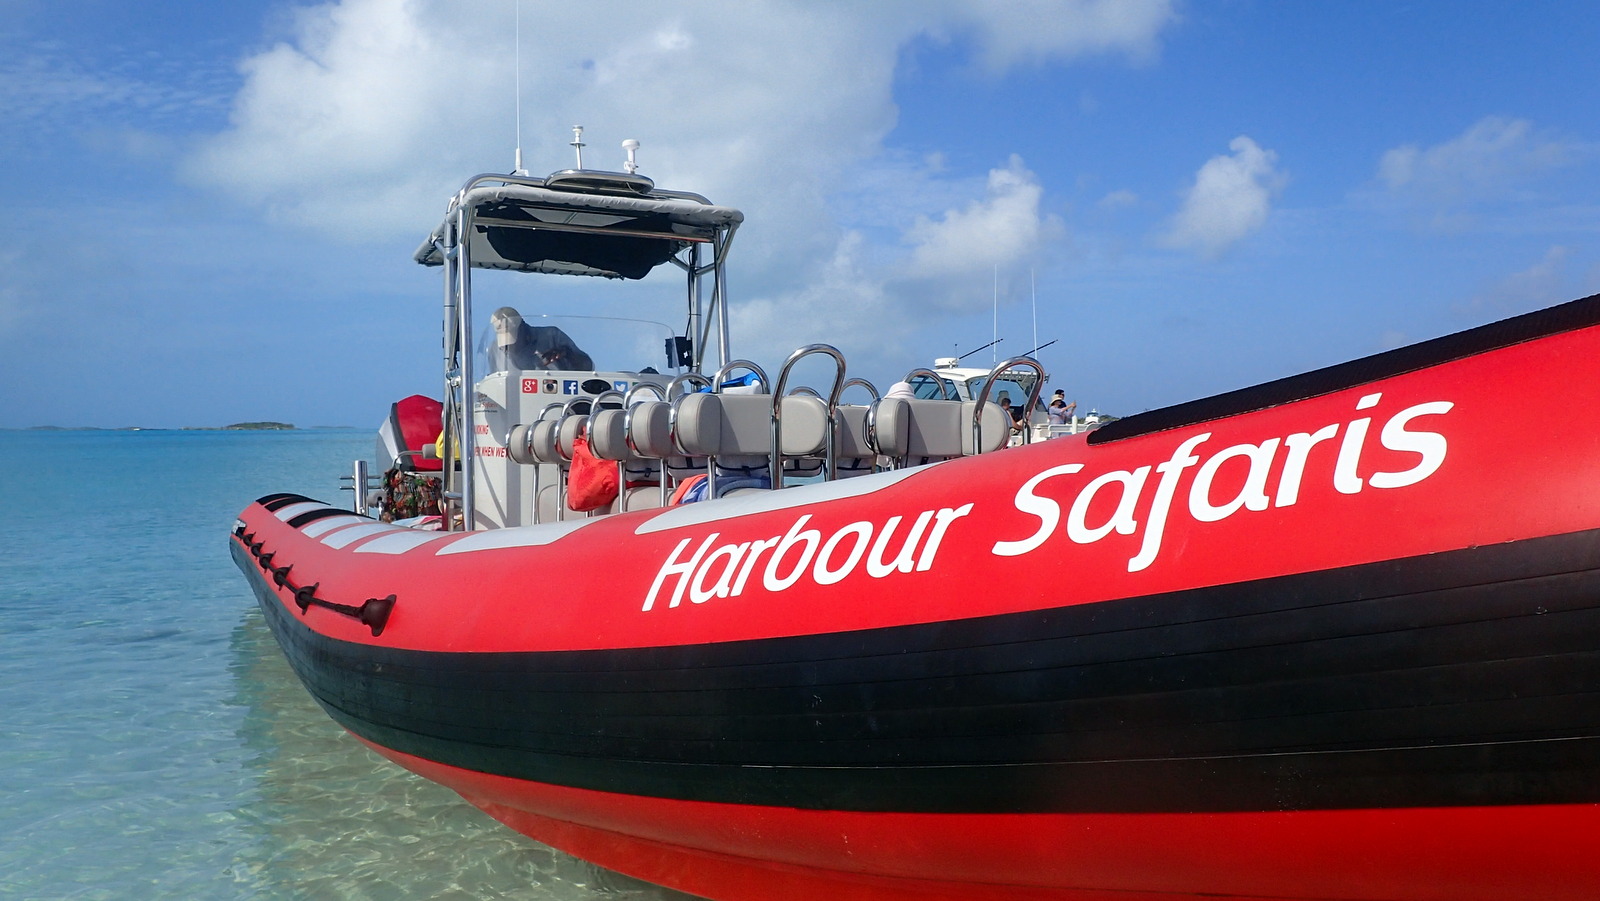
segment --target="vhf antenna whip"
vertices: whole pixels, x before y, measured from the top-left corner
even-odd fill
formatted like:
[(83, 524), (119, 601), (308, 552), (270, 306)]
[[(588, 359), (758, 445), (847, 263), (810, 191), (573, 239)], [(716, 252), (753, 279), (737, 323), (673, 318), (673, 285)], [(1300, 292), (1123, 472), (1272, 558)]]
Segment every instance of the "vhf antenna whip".
[(521, 102), (520, 77), (521, 73), (520, 58), (520, 0), (515, 5), (515, 24), (514, 28), (515, 40), (515, 97), (516, 143), (514, 157), (514, 168), (513, 175), (525, 177), (529, 174), (523, 164), (521, 141)]

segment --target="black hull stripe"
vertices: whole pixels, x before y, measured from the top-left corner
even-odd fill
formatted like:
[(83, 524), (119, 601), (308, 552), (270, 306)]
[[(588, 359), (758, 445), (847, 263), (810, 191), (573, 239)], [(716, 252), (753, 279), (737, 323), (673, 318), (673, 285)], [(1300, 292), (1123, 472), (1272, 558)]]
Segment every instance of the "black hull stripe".
[(1236, 585), (956, 622), (700, 646), (573, 652), (471, 654), (401, 651), (330, 640), (304, 627), (274, 599), (246, 556), (243, 561), (290, 660), (314, 695), (342, 725), (378, 744), (459, 767), (536, 781), (660, 797), (833, 809), (966, 812), (1212, 811), (1596, 802), (1600, 793), (1600, 532), (1588, 532)]
[(339, 516), (349, 516), (358, 515), (349, 510), (325, 507), (321, 509), (313, 510), (299, 514), (289, 519), (287, 523), (291, 528), (300, 529), (311, 523), (322, 519)]
[(323, 503), (295, 493), (276, 493), (259, 498), (256, 502), (269, 511), (274, 512), (284, 507), (303, 502), (318, 503)]

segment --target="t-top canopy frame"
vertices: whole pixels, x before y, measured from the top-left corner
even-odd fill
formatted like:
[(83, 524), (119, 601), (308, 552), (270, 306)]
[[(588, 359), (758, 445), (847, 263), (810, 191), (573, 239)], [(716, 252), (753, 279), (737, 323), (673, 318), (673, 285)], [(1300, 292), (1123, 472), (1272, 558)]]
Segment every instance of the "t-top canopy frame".
[[(442, 267), (444, 272), (444, 346), (445, 442), (439, 453), (444, 460), (457, 460), (457, 448), (472, 448), (470, 391), (477, 381), (473, 370), (471, 285), (473, 268), (615, 278), (640, 279), (665, 262), (675, 264), (687, 274), (688, 330), (692, 338), (691, 370), (703, 373), (713, 324), (717, 335), (717, 367), (730, 360), (725, 260), (733, 236), (744, 216), (736, 209), (714, 205), (700, 195), (654, 188), (650, 180), (630, 174), (569, 169), (546, 178), (486, 173), (470, 178), (451, 199), (444, 218), (414, 253), (416, 263)], [(458, 474), (446, 466), (446, 491), (460, 497), (464, 528), (472, 528), (475, 507), (470, 449)], [(709, 308), (704, 301), (704, 278), (712, 277)]]

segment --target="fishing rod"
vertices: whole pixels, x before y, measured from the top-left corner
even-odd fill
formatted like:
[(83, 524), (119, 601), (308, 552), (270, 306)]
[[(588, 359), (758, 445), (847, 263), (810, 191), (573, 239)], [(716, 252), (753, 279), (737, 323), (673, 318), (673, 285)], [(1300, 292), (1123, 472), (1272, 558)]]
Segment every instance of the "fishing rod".
[(998, 344), (1003, 342), (1004, 338), (998, 338), (956, 358), (958, 361), (963, 360), (967, 357)]

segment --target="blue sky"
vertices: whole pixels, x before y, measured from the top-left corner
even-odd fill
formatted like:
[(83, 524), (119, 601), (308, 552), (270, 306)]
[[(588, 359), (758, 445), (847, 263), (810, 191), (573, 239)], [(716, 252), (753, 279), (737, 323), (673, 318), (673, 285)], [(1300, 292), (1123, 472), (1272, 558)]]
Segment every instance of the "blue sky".
[[(1303, 371), (1600, 291), (1600, 12), (1592, 2), (1111, 2), (545, 3), (522, 0), (521, 143), (535, 174), (570, 166), (569, 125), (586, 125), (587, 164), (619, 169), (623, 138), (640, 139), (642, 173), (746, 211), (731, 261), (735, 352), (773, 367), (791, 347), (818, 340), (842, 347), (854, 373), (886, 385), (910, 367), (988, 342), (998, 317), (1002, 354), (1032, 347), (1034, 313), (1052, 383), (1086, 406), (1124, 415)], [(511, 0), (352, 0), (328, 4), (0, 0), (0, 193), (7, 215), (0, 262), (0, 426), (211, 426), (253, 419), (375, 427), (391, 399), (438, 390), (440, 275), (409, 260), (455, 188), (473, 173), (509, 170), (516, 141), (515, 8)], [(530, 311), (624, 314), (678, 323), (677, 278), (637, 285), (493, 275), (478, 282), (485, 299)]]

